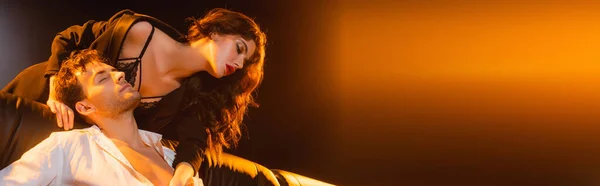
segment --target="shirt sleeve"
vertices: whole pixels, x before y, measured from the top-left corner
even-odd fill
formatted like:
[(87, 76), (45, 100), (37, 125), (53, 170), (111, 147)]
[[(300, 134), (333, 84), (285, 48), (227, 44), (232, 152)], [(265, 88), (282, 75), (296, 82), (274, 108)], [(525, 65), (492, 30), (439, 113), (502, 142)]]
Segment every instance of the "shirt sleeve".
[(23, 155), (20, 159), (14, 162), (7, 167), (0, 171), (0, 179), (3, 185), (48, 185), (56, 181), (62, 172), (64, 160), (64, 149), (61, 147), (59, 137), (54, 132), (49, 137), (25, 153)]

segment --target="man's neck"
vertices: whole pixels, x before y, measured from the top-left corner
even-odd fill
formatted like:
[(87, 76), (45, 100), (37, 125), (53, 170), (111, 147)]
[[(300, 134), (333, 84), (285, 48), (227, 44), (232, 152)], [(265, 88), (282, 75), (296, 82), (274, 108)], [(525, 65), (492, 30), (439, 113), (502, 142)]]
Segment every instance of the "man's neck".
[(140, 136), (137, 124), (134, 118), (132, 113), (127, 113), (117, 117), (111, 118), (102, 118), (97, 121), (98, 125), (106, 136), (114, 141), (118, 141), (127, 144), (133, 148), (137, 148), (144, 147), (144, 144)]

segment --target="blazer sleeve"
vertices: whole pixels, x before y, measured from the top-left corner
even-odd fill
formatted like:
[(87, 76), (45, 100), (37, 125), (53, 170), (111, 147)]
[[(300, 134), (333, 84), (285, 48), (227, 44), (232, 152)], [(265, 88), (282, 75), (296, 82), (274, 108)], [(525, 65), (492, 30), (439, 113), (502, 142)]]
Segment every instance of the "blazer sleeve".
[(57, 73), (63, 60), (70, 56), (71, 52), (89, 48), (97, 39), (101, 35), (106, 32), (110, 32), (119, 22), (121, 17), (126, 14), (134, 15), (136, 13), (128, 9), (120, 11), (114, 15), (107, 21), (100, 21), (90, 20), (81, 25), (74, 25), (58, 33), (52, 41), (51, 50), (51, 55), (49, 58), (45, 74), (45, 78)]
[(63, 60), (67, 59), (73, 51), (85, 49), (89, 47), (95, 40), (99, 35), (103, 33), (106, 28), (107, 22), (105, 21), (97, 21), (91, 20), (81, 25), (75, 25), (71, 26), (65, 30), (58, 33), (53, 40), (51, 47), (51, 55), (48, 61), (48, 65), (45, 74), (46, 77), (53, 75), (57, 73)]
[(200, 120), (192, 114), (187, 114), (183, 116), (177, 125), (176, 130), (178, 134), (179, 138), (179, 145), (175, 148), (176, 154), (174, 161), (172, 165), (174, 169), (179, 163), (183, 162), (187, 162), (193, 167), (195, 176), (198, 171), (203, 160), (204, 150), (207, 146), (207, 140), (208, 134), (204, 131), (206, 130), (204, 126)]

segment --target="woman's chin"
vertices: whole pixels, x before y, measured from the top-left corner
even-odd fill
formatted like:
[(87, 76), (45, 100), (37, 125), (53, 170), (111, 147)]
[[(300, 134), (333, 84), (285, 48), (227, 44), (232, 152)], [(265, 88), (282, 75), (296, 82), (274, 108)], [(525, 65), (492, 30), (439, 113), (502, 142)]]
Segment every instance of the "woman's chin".
[(217, 73), (213, 71), (214, 72), (210, 72), (209, 74), (214, 77), (217, 78), (221, 78), (225, 75), (223, 74)]

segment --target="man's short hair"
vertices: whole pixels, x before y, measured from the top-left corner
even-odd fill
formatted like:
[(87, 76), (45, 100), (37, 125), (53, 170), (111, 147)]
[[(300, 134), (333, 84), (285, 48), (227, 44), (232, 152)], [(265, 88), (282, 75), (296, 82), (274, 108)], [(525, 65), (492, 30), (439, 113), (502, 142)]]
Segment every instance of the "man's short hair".
[(73, 52), (70, 57), (63, 62), (61, 67), (59, 71), (55, 76), (54, 82), (55, 96), (56, 100), (66, 105), (74, 111), (76, 120), (78, 116), (86, 122), (92, 124), (87, 118), (82, 116), (76, 111), (75, 104), (80, 101), (86, 98), (82, 87), (77, 78), (77, 74), (81, 73), (86, 72), (85, 66), (90, 63), (94, 62), (98, 62), (103, 63), (107, 61), (98, 51), (90, 49), (84, 49), (84, 50)]

